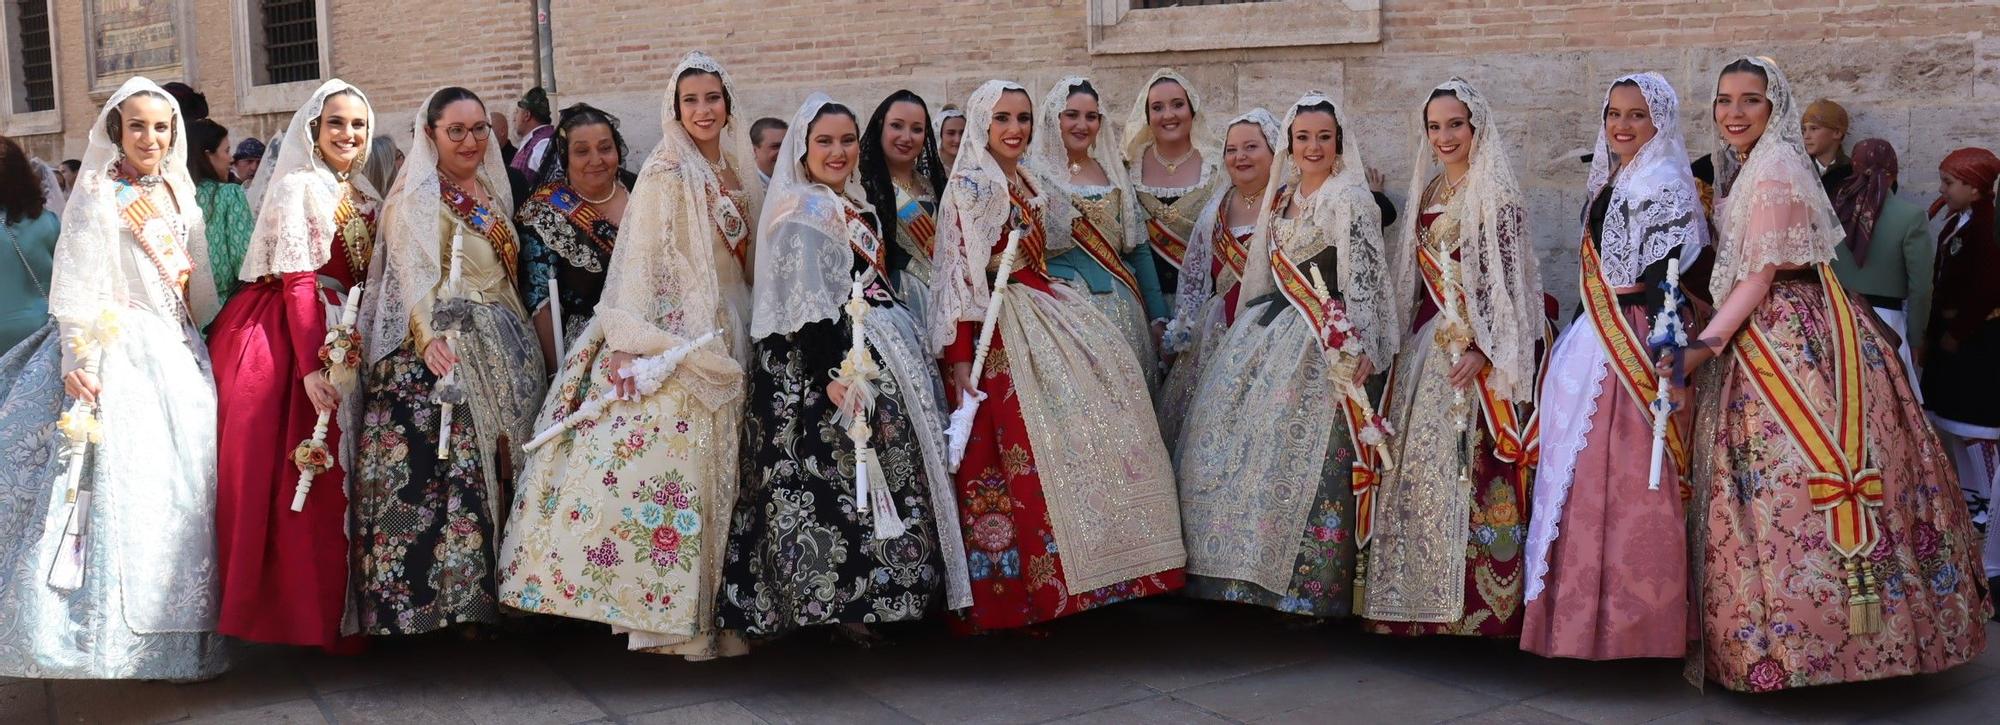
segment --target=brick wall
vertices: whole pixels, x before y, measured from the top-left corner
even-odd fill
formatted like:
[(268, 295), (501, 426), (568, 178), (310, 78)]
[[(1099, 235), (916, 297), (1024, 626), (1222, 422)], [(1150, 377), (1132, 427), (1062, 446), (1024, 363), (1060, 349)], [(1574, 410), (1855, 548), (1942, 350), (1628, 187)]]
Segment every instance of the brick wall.
[[(1093, 56), (1086, 50), (1086, 0), (846, 0), (819, 2), (736, 0), (571, 0), (555, 5), (559, 105), (585, 99), (621, 115), (629, 141), (642, 153), (658, 139), (662, 97), (671, 68), (686, 49), (705, 48), (732, 70), (747, 114), (786, 116), (809, 91), (824, 90), (866, 113), (887, 91), (909, 87), (937, 104), (962, 100), (984, 79), (1007, 76), (1040, 93), (1063, 75), (1081, 72), (1096, 78), (1119, 122), (1146, 74), (1163, 63), (1184, 70), (1206, 98), (1204, 120), (1212, 127), (1250, 105), (1280, 106), (1312, 87), (1340, 98), (1364, 159), (1387, 174), (1391, 195), (1400, 195), (1411, 164), (1417, 105), (1430, 87), (1456, 74), (1486, 91), (1514, 142), (1552, 289), (1573, 296), (1575, 221), (1585, 169), (1573, 155), (1594, 141), (1596, 105), (1609, 78), (1629, 71), (1658, 70), (1675, 83), (1688, 110), (1690, 145), (1698, 155), (1712, 147), (1704, 101), (1718, 67), (1734, 54), (1757, 53), (1778, 58), (1807, 100), (1827, 95), (1846, 104), (1856, 120), (1850, 140), (1880, 135), (1902, 152), (1906, 195), (1928, 199), (1942, 155), (1962, 145), (2000, 145), (2000, 1), (1761, 0), (1576, 2), (1557, 0), (1381, 0), (1379, 44)], [(503, 110), (534, 80), (532, 3), (525, 0), (466, 0), (450, 3), (338, 0), (330, 10), (333, 71), (370, 92), (386, 130), (407, 129), (412, 110), (437, 85), (466, 84)], [(196, 74), (220, 122), (267, 136), (283, 126), (283, 114), (244, 118), (235, 114), (230, 0), (193, 0), (197, 11)], [(70, 136), (27, 139), (43, 154), (80, 152), (83, 128), (98, 110), (82, 87), (81, 0), (57, 0), (65, 77), (62, 107)]]

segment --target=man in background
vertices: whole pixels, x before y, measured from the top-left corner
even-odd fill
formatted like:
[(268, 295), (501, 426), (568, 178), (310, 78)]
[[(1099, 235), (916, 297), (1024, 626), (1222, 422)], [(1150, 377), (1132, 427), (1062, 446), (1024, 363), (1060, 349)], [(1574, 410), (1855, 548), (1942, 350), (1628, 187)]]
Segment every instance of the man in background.
[(754, 146), (756, 162), (760, 177), (768, 187), (782, 141), (788, 129), (788, 124), (780, 119), (769, 117), (765, 117), (756, 120), (751, 127), (750, 134)]
[(531, 180), (540, 167), (554, 133), (550, 103), (547, 93), (540, 86), (529, 90), (517, 103), (513, 121), (513, 129), (521, 140), (510, 165)]
[(265, 151), (265, 144), (257, 138), (251, 137), (243, 140), (237, 147), (232, 156), (231, 174), (234, 182), (247, 187), (257, 174)]

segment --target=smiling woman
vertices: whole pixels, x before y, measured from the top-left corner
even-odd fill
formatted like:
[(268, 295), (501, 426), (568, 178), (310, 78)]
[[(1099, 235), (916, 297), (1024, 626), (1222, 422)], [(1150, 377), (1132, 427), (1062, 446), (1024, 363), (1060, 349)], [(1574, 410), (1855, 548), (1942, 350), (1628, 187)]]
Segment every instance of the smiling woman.
[(93, 128), (55, 252), (48, 311), (55, 319), (0, 359), (0, 531), (0, 633), (0, 677), (185, 680), (217, 676), (226, 666), (224, 641), (216, 635), (215, 396), (199, 328), (215, 314), (214, 291), (201, 238), (203, 220), (185, 164), (186, 125), (175, 102), (149, 79), (133, 77), (116, 91)]
[(629, 184), (623, 166), (628, 151), (616, 117), (587, 104), (576, 104), (562, 111), (553, 135), (553, 144), (538, 173), (538, 186), (513, 215), (521, 240), (522, 272), (518, 289), (536, 327), (545, 361), (553, 368), (561, 365), (557, 350), (568, 350), (593, 316), (629, 202)]
[[(222, 585), (221, 633), (251, 641), (310, 646), (341, 652), (357, 651), (360, 640), (343, 639), (340, 628), (347, 603), (347, 466), (336, 463), (315, 476), (303, 511), (291, 511), (298, 471), (293, 460), (294, 448), (312, 436), (318, 413), (352, 413), (354, 367), (333, 365), (342, 348), (325, 346), (328, 328), (341, 323), (336, 314), (352, 286), (365, 279), (374, 247), (379, 195), (357, 170), (373, 126), (373, 110), (360, 90), (340, 80), (324, 83), (294, 117), (274, 165), (266, 168), (268, 190), (240, 273), (246, 285), (224, 307), (209, 335), (218, 389), (219, 468), (217, 514)], [(324, 436), (328, 451), (351, 449), (358, 415), (347, 415)]]
[(872, 623), (919, 620), (938, 609), (947, 591), (956, 607), (969, 598), (955, 506), (945, 463), (943, 400), (936, 368), (917, 336), (917, 322), (894, 294), (876, 213), (862, 198), (853, 173), (861, 146), (856, 118), (850, 110), (816, 93), (791, 118), (759, 226), (759, 268), (751, 330), (753, 345), (741, 491), (730, 526), (720, 611), (724, 626), (762, 639), (813, 625), (839, 624), (847, 636), (868, 642)]

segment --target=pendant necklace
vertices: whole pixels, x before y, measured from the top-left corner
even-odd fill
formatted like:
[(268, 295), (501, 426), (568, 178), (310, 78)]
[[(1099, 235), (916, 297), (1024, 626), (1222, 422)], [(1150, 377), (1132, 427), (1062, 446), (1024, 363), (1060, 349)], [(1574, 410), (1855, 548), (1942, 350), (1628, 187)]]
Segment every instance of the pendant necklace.
[(1186, 163), (1196, 154), (1197, 150), (1191, 146), (1189, 150), (1174, 160), (1168, 160), (1161, 156), (1157, 144), (1150, 148), (1153, 158), (1164, 167), (1169, 175), (1177, 173), (1178, 167)]

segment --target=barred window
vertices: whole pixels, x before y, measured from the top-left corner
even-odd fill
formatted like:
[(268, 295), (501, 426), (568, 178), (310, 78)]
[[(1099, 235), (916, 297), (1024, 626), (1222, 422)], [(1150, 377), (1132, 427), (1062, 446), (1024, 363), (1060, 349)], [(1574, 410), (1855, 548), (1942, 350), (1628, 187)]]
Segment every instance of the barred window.
[(10, 29), (15, 33), (12, 45), (16, 52), (11, 64), (19, 69), (13, 85), (15, 90), (14, 107), (15, 112), (32, 112), (54, 110), (56, 98), (48, 0), (14, 0), (13, 16)]
[(318, 15), (315, 0), (257, 0), (258, 27), (261, 31), (261, 51), (255, 80), (258, 85), (277, 84), (318, 80), (321, 76), (319, 42)]

